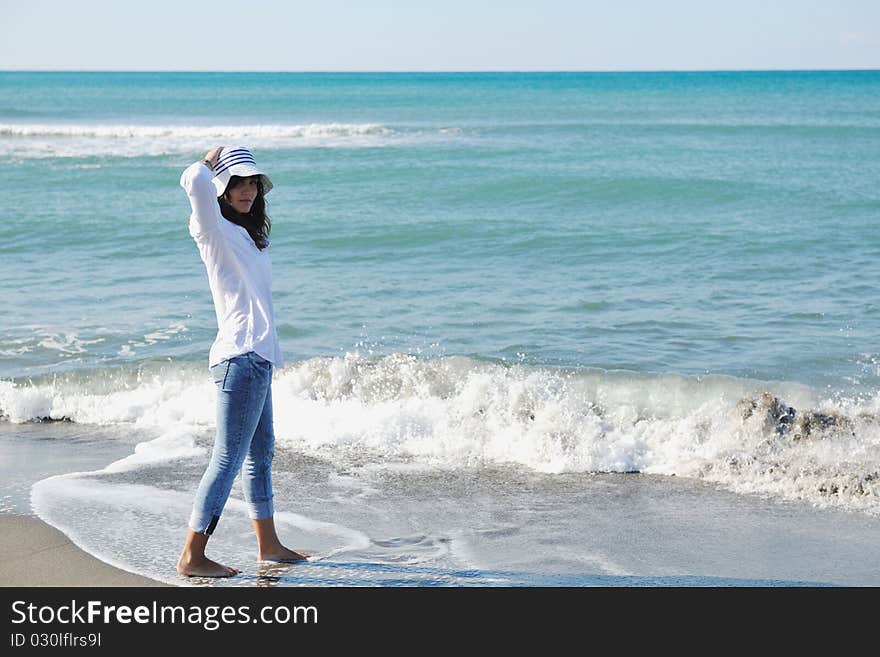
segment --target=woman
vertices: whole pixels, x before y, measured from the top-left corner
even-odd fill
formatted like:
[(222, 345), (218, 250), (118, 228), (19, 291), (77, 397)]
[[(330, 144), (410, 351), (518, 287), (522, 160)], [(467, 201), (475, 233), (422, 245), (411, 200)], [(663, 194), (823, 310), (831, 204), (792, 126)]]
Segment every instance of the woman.
[(259, 561), (303, 561), (309, 554), (292, 551), (281, 544), (274, 526), (271, 474), (274, 440), (271, 392), (272, 368), (284, 365), (276, 332), (271, 293), (271, 263), (268, 251), (270, 222), (266, 214), (264, 196), (273, 188), (270, 179), (258, 168), (250, 151), (241, 147), (217, 147), (184, 171), (180, 180), (193, 208), (188, 227), (206, 267), (218, 323), (218, 333), (210, 351), (209, 364), (217, 390), (217, 432), (210, 461), (197, 490), (185, 543), (176, 571), (185, 576), (228, 577), (241, 571), (206, 558), (205, 547), (218, 522), (237, 473), (241, 470), (244, 495), (257, 537)]

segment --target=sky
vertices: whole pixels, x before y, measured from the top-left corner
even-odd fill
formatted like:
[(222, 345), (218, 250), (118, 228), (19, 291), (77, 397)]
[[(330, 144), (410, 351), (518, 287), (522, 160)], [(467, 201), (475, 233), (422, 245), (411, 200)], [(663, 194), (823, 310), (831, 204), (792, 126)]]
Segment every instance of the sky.
[(880, 68), (880, 0), (534, 0), (351, 1), (185, 0), (0, 0), (0, 70), (367, 71), (454, 71), (563, 70), (596, 71), (693, 70), (849, 69)]

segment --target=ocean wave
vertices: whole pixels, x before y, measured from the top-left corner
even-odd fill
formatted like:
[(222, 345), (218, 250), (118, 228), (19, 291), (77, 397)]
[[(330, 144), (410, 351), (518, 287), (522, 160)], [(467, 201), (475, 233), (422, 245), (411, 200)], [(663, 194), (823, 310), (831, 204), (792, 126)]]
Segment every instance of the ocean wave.
[[(525, 365), (505, 365), (462, 357), (423, 359), (399, 354), (373, 359), (351, 354), (341, 357), (316, 358), (292, 364), (277, 373), (273, 388), (277, 442), (284, 447), (342, 463), (404, 463), (417, 467), (467, 468), (512, 464), (545, 473), (635, 472), (690, 477), (716, 483), (734, 491), (880, 514), (880, 397), (859, 400), (821, 399), (811, 390), (795, 384), (769, 384), (730, 378), (551, 369)], [(214, 420), (214, 390), (201, 369), (165, 371), (161, 376), (144, 375), (114, 390), (98, 373), (74, 379), (18, 384), (0, 381), (0, 411), (8, 421), (59, 420), (99, 424), (129, 424), (160, 429), (165, 440), (139, 452), (152, 460), (177, 457), (191, 447), (166, 438), (173, 426), (209, 431)]]
[(182, 322), (173, 322), (167, 326), (156, 326), (145, 328), (141, 336), (101, 326), (80, 330), (60, 331), (44, 326), (21, 327), (29, 331), (28, 335), (16, 336), (0, 334), (0, 356), (7, 359), (8, 371), (44, 371), (48, 368), (56, 369), (63, 363), (81, 363), (86, 359), (106, 365), (111, 360), (117, 363), (129, 363), (136, 358), (164, 357), (164, 352), (158, 352), (153, 347), (170, 343), (179, 347), (186, 339), (189, 328)]
[(400, 134), (389, 127), (375, 123), (350, 124), (340, 123), (233, 125), (200, 126), (190, 125), (61, 124), (0, 124), (0, 155), (19, 157), (149, 156), (184, 153), (203, 150), (210, 144), (223, 143), (246, 143), (251, 147), (266, 150), (301, 147), (366, 146), (382, 146)]

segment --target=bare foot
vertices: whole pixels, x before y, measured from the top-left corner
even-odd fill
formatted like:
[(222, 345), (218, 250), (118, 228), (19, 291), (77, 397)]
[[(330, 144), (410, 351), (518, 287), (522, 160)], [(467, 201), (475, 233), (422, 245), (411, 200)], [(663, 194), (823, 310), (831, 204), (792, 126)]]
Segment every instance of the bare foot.
[(291, 550), (280, 545), (272, 551), (258, 554), (258, 560), (283, 563), (294, 563), (307, 560), (312, 554), (308, 552)]
[(193, 577), (231, 577), (241, 572), (240, 570), (232, 567), (225, 566), (206, 558), (196, 559), (191, 559), (181, 555), (177, 565), (177, 572), (182, 575)]

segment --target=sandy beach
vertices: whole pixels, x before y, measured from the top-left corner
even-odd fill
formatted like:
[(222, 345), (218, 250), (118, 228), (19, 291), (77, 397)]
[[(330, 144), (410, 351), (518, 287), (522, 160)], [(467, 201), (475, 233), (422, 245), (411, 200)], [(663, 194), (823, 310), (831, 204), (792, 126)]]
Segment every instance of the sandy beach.
[(75, 545), (61, 532), (35, 517), (15, 515), (0, 515), (0, 586), (8, 587), (13, 586), (154, 587), (168, 585), (111, 566), (83, 551)]

